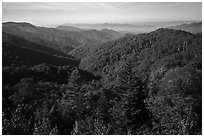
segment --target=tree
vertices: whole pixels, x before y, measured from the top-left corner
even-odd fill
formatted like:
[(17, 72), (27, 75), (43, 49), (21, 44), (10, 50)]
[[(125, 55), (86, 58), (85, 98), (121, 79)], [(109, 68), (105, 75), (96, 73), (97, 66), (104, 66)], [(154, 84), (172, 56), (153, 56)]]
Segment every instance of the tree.
[(148, 97), (145, 102), (147, 103), (148, 108), (152, 115), (152, 121), (153, 127), (150, 132), (152, 134), (159, 134), (178, 135), (176, 134), (186, 135), (190, 134), (192, 135), (201, 133), (201, 125), (202, 125), (200, 120), (202, 116), (201, 107), (202, 109), (201, 93), (202, 93), (200, 81), (201, 81), (199, 77), (201, 77), (200, 72), (190, 67), (184, 67), (182, 68), (176, 68), (168, 71), (166, 75), (163, 78), (158, 93), (157, 93)]
[(131, 61), (127, 61), (123, 69), (119, 75), (118, 79), (119, 87), (118, 85), (117, 90), (120, 94), (122, 99), (120, 102), (123, 109), (125, 118), (127, 119), (126, 128), (126, 132), (128, 133), (135, 134), (132, 132), (135, 132), (137, 128), (138, 128), (148, 120), (148, 112), (146, 109), (146, 107), (143, 101), (145, 98), (144, 85), (137, 74), (132, 72), (132, 70)]
[(21, 105), (19, 104), (16, 109), (12, 114), (12, 116), (10, 120), (5, 118), (5, 114), (3, 112), (2, 118), (3, 122), (2, 120), (2, 133), (5, 135), (23, 135), (32, 134), (33, 120), (32, 122), (33, 118), (34, 117), (29, 117), (29, 119), (28, 119), (26, 114), (24, 112), (26, 108), (26, 106), (25, 105)]

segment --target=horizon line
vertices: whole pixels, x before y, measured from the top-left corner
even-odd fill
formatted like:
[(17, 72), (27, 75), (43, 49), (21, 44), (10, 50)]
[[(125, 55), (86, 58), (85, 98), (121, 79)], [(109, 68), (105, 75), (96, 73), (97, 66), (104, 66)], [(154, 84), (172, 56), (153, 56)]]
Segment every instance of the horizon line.
[(8, 22), (13, 23), (27, 23), (37, 26), (45, 26), (43, 25), (48, 26), (57, 25), (61, 26), (59, 25), (70, 24), (88, 24), (92, 25), (97, 24), (127, 24), (134, 25), (134, 23), (164, 23), (179, 22), (195, 22), (199, 23), (197, 22), (202, 22), (202, 20), (174, 20), (170, 21), (142, 21), (126, 22), (97, 22), (93, 23), (83, 22), (74, 22), (76, 23), (72, 22), (59, 23), (53, 24), (38, 24), (28, 21), (2, 21), (2, 23), (10, 23)]

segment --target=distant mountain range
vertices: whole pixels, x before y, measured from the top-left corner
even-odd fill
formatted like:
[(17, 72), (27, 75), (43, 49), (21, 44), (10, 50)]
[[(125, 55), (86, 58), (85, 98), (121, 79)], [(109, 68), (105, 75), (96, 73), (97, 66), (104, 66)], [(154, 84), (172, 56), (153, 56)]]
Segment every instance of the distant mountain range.
[[(132, 32), (130, 33), (124, 33), (127, 34), (135, 34), (146, 33), (153, 30), (157, 30), (155, 29), (164, 26), (162, 27), (166, 27), (172, 29), (187, 31), (193, 33), (198, 33), (202, 32), (202, 22), (197, 23), (195, 22), (192, 23), (192, 21), (184, 21), (180, 22), (157, 22), (159, 23), (152, 22), (141, 24), (140, 23), (126, 24), (107, 23), (99, 24), (70, 24), (69, 25), (73, 25), (76, 30), (76, 27), (78, 32), (80, 28), (81, 29), (80, 31), (86, 30), (90, 28), (94, 28), (99, 30), (101, 31), (105, 30), (114, 29), (119, 31), (123, 29), (122, 33), (123, 32)], [(100, 45), (100, 43), (96, 43), (91, 45), (89, 44), (84, 44), (79, 46), (70, 52), (69, 54), (77, 58), (81, 59), (85, 57), (93, 51)], [(68, 25), (68, 24), (63, 24), (61, 27), (66, 28), (66, 27), (70, 28), (70, 26), (62, 26), (64, 25)], [(111, 32), (112, 31), (107, 32), (110, 34)], [(103, 29), (105, 28), (110, 28), (108, 29)], [(183, 23), (187, 23), (188, 24), (183, 24)], [(73, 31), (72, 27), (71, 28)], [(112, 34), (115, 35), (117, 34)], [(183, 25), (180, 25), (181, 24)], [(172, 25), (174, 26), (171, 26)], [(172, 27), (169, 27), (170, 26)]]
[[(13, 45), (16, 41), (18, 45), (24, 44), (23, 48), (35, 49), (35, 50), (48, 53), (54, 55), (75, 58), (80, 59), (84, 59), (84, 58), (106, 42), (114, 40), (129, 35), (113, 30), (114, 29), (118, 30), (123, 30), (123, 32), (127, 32), (128, 30), (134, 32), (140, 32), (144, 33), (156, 29), (156, 26), (165, 26), (171, 24), (176, 24), (179, 22), (167, 23), (153, 23), (135, 24), (137, 23), (131, 24), (119, 24), (113, 23), (91, 24), (69, 24), (74, 26), (66, 26), (68, 24), (64, 24), (59, 26), (55, 28), (48, 28), (35, 26), (29, 23), (23, 22), (19, 23), (13, 22), (6, 22), (8, 23), (3, 23), (2, 27), (3, 35), (4, 42), (11, 44), (10, 41), (11, 41)], [(192, 33), (198, 33), (202, 32), (202, 22), (197, 23), (193, 23), (171, 26), (167, 28), (179, 30), (188, 31)]]
[(110, 29), (118, 31), (122, 33), (128, 33), (132, 32), (137, 33), (142, 33), (151, 31), (157, 28), (157, 26), (148, 25), (138, 24), (137, 25), (133, 24), (124, 24), (110, 23), (94, 24), (71, 24), (67, 23), (69, 24), (64, 24), (61, 26), (72, 26), (77, 27), (83, 29), (94, 29), (99, 30), (106, 29)]
[(74, 49), (75, 48), (85, 43), (88, 44), (98, 43), (102, 43), (111, 40), (116, 39), (122, 36), (121, 34), (115, 31), (111, 30), (104, 30), (100, 31), (92, 29), (93, 30), (86, 30), (78, 31), (81, 30), (73, 27), (63, 27), (52, 28), (38, 27), (26, 22), (19, 23), (11, 22), (6, 22), (8, 23), (3, 23), (2, 27), (2, 31), (6, 33), (11, 34), (35, 43), (38, 44), (43, 45), (62, 52), (67, 53)]
[(57, 29), (52, 28), (38, 27), (33, 25), (29, 23), (24, 23), (6, 22), (8, 23), (3, 23), (2, 27), (2, 31), (19, 37), (38, 44), (43, 45), (47, 47), (53, 48), (53, 49), (61, 51), (65, 53), (70, 51), (79, 45), (80, 45), (80, 43), (68, 37), (66, 31), (61, 31)]
[(70, 31), (74, 31), (79, 32), (85, 30), (85, 29), (75, 27), (71, 26), (60, 26), (56, 27), (57, 29)]
[(185, 24), (184, 24), (173, 26), (168, 27), (168, 28), (173, 29), (187, 31), (193, 33), (202, 33), (202, 22), (193, 22), (195, 23)]
[(62, 24), (61, 27), (64, 26), (69, 26), (76, 27), (82, 29), (95, 29), (99, 30), (106, 29), (110, 29), (121, 32), (126, 33), (135, 33), (137, 34), (142, 33), (146, 33), (157, 29), (162, 27), (173, 26), (186, 23), (192, 23), (192, 21), (176, 21), (174, 22), (142, 22), (124, 23), (123, 24), (117, 23), (98, 23), (94, 24), (82, 23), (75, 23), (77, 24), (70, 23)]

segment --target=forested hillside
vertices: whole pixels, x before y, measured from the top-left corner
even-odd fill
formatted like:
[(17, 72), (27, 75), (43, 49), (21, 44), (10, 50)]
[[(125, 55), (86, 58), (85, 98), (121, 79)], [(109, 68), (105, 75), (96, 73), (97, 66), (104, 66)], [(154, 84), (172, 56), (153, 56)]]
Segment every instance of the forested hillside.
[[(41, 45), (34, 43), (22, 38), (9, 34), (3, 32), (2, 49), (2, 60), (3, 58), (2, 67), (2, 99), (3, 105), (2, 112), (2, 116), (3, 123), (2, 127), (3, 134), (19, 135), (26, 134), (70, 134), (73, 128), (74, 120), (70, 121), (68, 125), (63, 123), (58, 122), (63, 121), (64, 117), (59, 115), (54, 112), (59, 110), (56, 106), (65, 94), (73, 95), (76, 93), (67, 91), (69, 86), (70, 90), (74, 89), (73, 83), (75, 82), (79, 85), (89, 82), (93, 80), (99, 80), (100, 77), (95, 76), (91, 73), (82, 70), (78, 68), (79, 63), (80, 62), (73, 57), (57, 50)], [(60, 109), (59, 114), (64, 116), (64, 110), (63, 113)], [(73, 110), (72, 115), (73, 117), (76, 114)], [(73, 118), (67, 115), (66, 118)], [(49, 112), (52, 107), (52, 113)], [(50, 119), (52, 116), (52, 120)]]
[(66, 32), (63, 32), (56, 29), (51, 28), (37, 27), (31, 24), (27, 23), (22, 23), (8, 22), (2, 24), (2, 31), (19, 37), (23, 38), (27, 40), (38, 44), (43, 45), (50, 48), (61, 51), (66, 53), (67, 52), (73, 49), (73, 47), (75, 47), (79, 45), (80, 43), (71, 39), (68, 37), (66, 37)]
[[(161, 62), (165, 59), (170, 59), (176, 56), (180, 56), (181, 59), (188, 59), (185, 61), (189, 61), (195, 57), (201, 57), (201, 50), (200, 50), (202, 46), (201, 42), (202, 38), (200, 34), (195, 35), (188, 32), (170, 29), (164, 29), (162, 28), (155, 31), (138, 35), (133, 35), (129, 34), (122, 38), (112, 41), (107, 42), (101, 45), (86, 57), (81, 60), (80, 67), (87, 70), (91, 71), (100, 72), (103, 70), (102, 69), (114, 66), (118, 64), (119, 65), (125, 61), (130, 58), (134, 60), (135, 66), (138, 70), (146, 68), (144, 67), (149, 67), (157, 62)], [(185, 56), (189, 56), (189, 59), (185, 57)], [(184, 66), (189, 62), (185, 62)], [(115, 70), (121, 66), (117, 66)], [(166, 63), (168, 62), (163, 61)]]
[[(202, 38), (201, 34), (194, 35), (188, 32), (166, 29), (159, 29), (150, 33), (135, 35), (128, 35), (124, 37), (101, 45), (85, 58), (81, 60), (80, 67), (96, 74), (101, 74), (103, 77), (103, 87), (122, 95), (125, 94), (127, 103), (132, 106), (127, 115), (132, 115), (130, 122), (136, 117), (136, 121), (132, 123), (133, 129), (130, 130), (131, 134), (196, 134), (199, 132), (196, 128), (201, 129), (201, 121), (202, 76), (202, 50)], [(136, 102), (140, 98), (144, 108), (140, 109)], [(133, 102), (132, 103), (128, 97), (133, 98)], [(115, 104), (123, 103), (119, 101)], [(125, 109), (121, 107), (121, 111)], [(141, 118), (141, 122), (137, 120)], [(144, 121), (148, 119), (146, 124)], [(190, 125), (194, 120), (194, 124)], [(135, 108), (138, 111), (133, 111)], [(184, 121), (188, 123), (183, 124)]]
[[(76, 48), (68, 55), (60, 51), (49, 47), (44, 43), (33, 42), (26, 33), (25, 38), (17, 36), (10, 31), (10, 33), (3, 33), (2, 53), (3, 57), (2, 78), (2, 98), (3, 102), (2, 117), (2, 134), (19, 135), (25, 134), (34, 135), (65, 135), (69, 134), (76, 135), (176, 135), (193, 135), (202, 134), (202, 34), (194, 34), (180, 30), (166, 29), (161, 28), (151, 32), (136, 35), (128, 34), (121, 38), (115, 37), (103, 43), (97, 41), (91, 46), (85, 44)], [(100, 33), (94, 30), (82, 32), (86, 35), (96, 39)], [(110, 33), (115, 36), (116, 32), (109, 30), (101, 30), (101, 32)], [(77, 59), (71, 56), (72, 54), (76, 55)], [(23, 29), (27, 28), (27, 24)]]

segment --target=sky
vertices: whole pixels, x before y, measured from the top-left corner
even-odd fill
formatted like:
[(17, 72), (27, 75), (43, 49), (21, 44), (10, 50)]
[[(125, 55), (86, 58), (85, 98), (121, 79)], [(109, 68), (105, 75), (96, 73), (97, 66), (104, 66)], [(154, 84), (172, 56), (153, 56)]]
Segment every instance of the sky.
[(28, 22), (32, 23), (36, 25), (52, 25), (68, 23), (118, 23), (141, 22), (157, 22), (180, 21), (188, 21), (186, 20), (201, 21), (202, 19), (202, 2), (194, 2), (189, 3), (185, 2), (175, 3), (166, 2), (162, 3), (156, 2), (151, 3), (145, 2), (131, 2), (127, 3), (123, 2), (118, 3), (114, 2), (100, 3), (99, 2), (95, 3), (85, 2), (87, 3), (75, 2), (77, 3), (72, 2), (60, 3), (61, 2), (56, 3), (52, 2), (43, 3), (39, 2), (38, 3), (34, 2), (16, 2), (18, 3), (10, 2), (2, 2), (2, 21), (5, 22), (9, 21), (22, 22)]

